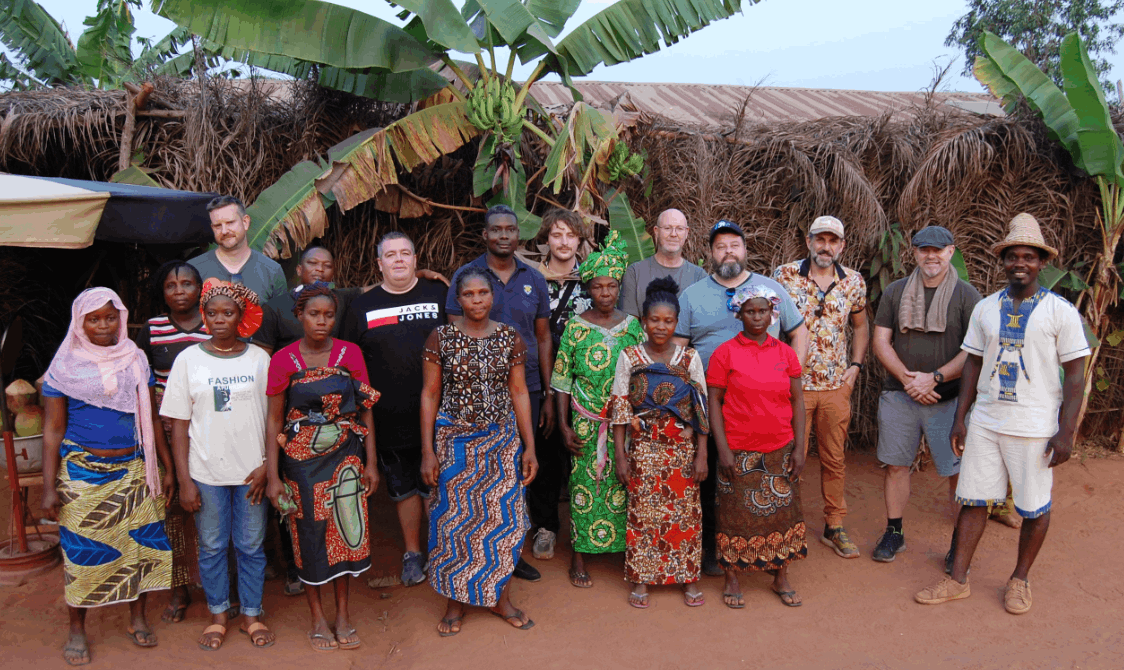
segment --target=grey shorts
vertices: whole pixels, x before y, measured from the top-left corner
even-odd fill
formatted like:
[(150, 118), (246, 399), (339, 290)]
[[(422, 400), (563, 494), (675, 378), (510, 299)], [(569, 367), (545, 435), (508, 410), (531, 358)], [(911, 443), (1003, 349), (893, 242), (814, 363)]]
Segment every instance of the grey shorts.
[(915, 401), (904, 391), (882, 391), (880, 398), (878, 412), (879, 435), (877, 449), (878, 460), (888, 465), (906, 467), (911, 466), (919, 449), (922, 432), (926, 438), (939, 476), (946, 477), (958, 474), (960, 469), (960, 459), (953, 454), (950, 438), (958, 403), (956, 398), (940, 402), (934, 405), (923, 405)]

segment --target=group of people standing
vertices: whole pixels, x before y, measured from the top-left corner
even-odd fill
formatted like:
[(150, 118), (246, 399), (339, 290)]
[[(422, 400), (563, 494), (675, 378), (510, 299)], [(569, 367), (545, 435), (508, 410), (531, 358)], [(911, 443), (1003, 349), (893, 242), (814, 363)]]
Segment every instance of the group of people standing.
[[(844, 225), (836, 217), (818, 217), (807, 231), (808, 258), (778, 267), (770, 278), (748, 271), (744, 230), (736, 223), (720, 220), (709, 233), (711, 273), (683, 258), (688, 222), (678, 209), (662, 212), (654, 229), (656, 255), (629, 266), (623, 241), (613, 232), (597, 248), (576, 213), (554, 209), (542, 218), (547, 255), (537, 268), (520, 258), (518, 217), (506, 206), (491, 207), (484, 219), (485, 253), (445, 278), (417, 268), (414, 244), (402, 233), (386, 234), (377, 248), (383, 282), (377, 287), (336, 288), (331, 254), (321, 248), (306, 249), (297, 267), (300, 286), (288, 290), (280, 266), (246, 245), (249, 218), (239, 200), (223, 196), (209, 205), (217, 248), (190, 261), (165, 264), (154, 278), (168, 312), (147, 322), (135, 344), (126, 337), (127, 308), (109, 288), (88, 289), (73, 302), (72, 322), (45, 378), (44, 510), (60, 524), (71, 629), (63, 657), (74, 666), (91, 660), (83, 622), (87, 608), (129, 601), (131, 638), (139, 647), (157, 644), (144, 614), (147, 591), (175, 588), (164, 619), (182, 621), (189, 603), (188, 585), (202, 582), (211, 619), (198, 641), (203, 650), (219, 649), (235, 616), (255, 647), (271, 647), (276, 635), (261, 619), (268, 527), (276, 525), (286, 569), (286, 594), (305, 593), (310, 609), (309, 645), (323, 653), (361, 646), (348, 611), (349, 578), (370, 568), (369, 498), (382, 479), (395, 503), (405, 545), (401, 577), (407, 587), (427, 580), (448, 602), (437, 633), (456, 636), (470, 606), (483, 607), (520, 631), (535, 625), (510, 599), (510, 580), (542, 578), (520, 555), (529, 534), (536, 559), (552, 559), (560, 530), (559, 501), (569, 497), (572, 586), (594, 587), (587, 565), (598, 554), (623, 552), (630, 606), (648, 608), (651, 586), (679, 584), (686, 606), (704, 605), (700, 575), (725, 575), (724, 605), (745, 608), (738, 574), (764, 570), (783, 605), (801, 606), (788, 569), (808, 552), (799, 484), (811, 435), (819, 448), (824, 521), (821, 541), (844, 559), (861, 554), (845, 529), (844, 450), (854, 388), (871, 343), (864, 279), (838, 262), (846, 244)], [(996, 249), (1010, 286), (985, 300), (950, 267), (955, 243), (946, 228), (928, 226), (912, 238), (917, 270), (886, 288), (875, 315), (873, 352), (887, 372), (878, 410), (878, 456), (886, 467), (887, 527), (872, 556), (887, 563), (905, 548), (902, 518), (909, 494), (909, 473), (923, 433), (958, 514), (943, 580), (915, 597), (930, 605), (968, 596), (968, 564), (990, 513), (1026, 518), (1004, 605), (1013, 614), (1030, 609), (1028, 572), (1048, 529), (1052, 468), (1070, 456), (1087, 346), (1076, 308), (1038, 285), (1037, 273), (1054, 254), (1031, 216), (1022, 214)], [(320, 588), (333, 583), (335, 621), (326, 616)]]

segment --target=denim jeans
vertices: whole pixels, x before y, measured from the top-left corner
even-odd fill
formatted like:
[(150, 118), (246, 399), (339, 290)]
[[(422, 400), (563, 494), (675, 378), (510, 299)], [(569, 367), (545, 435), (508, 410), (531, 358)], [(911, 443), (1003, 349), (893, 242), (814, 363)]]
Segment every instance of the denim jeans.
[(202, 507), (195, 513), (199, 550), (199, 567), (209, 610), (213, 615), (223, 612), (230, 608), (229, 591), (230, 584), (227, 555), (232, 540), (237, 555), (238, 587), (242, 615), (261, 616), (266, 560), (263, 546), (267, 516), (267, 505), (264, 497), (261, 503), (254, 505), (246, 498), (249, 485), (213, 486), (196, 481)]

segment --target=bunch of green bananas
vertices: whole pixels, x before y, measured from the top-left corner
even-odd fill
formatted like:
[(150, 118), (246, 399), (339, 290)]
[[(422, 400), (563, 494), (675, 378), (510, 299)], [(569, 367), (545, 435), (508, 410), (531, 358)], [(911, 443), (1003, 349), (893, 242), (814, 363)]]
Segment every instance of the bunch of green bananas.
[(607, 160), (606, 165), (611, 181), (616, 181), (623, 176), (632, 176), (637, 174), (643, 169), (644, 159), (642, 155), (630, 152), (625, 142), (617, 141), (612, 152)]
[(521, 136), (524, 115), (522, 105), (516, 106), (516, 88), (508, 81), (500, 82), (499, 77), (493, 75), (485, 85), (481, 80), (467, 95), (467, 118), (478, 129), (484, 131), (493, 130), (501, 142), (513, 142)]

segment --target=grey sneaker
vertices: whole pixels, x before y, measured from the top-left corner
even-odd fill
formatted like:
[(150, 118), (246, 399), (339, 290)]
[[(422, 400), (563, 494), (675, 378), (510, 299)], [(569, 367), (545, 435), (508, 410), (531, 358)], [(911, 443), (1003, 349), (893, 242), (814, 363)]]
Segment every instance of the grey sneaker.
[(556, 533), (540, 527), (535, 536), (532, 551), (534, 557), (538, 560), (548, 560), (553, 558), (556, 539)]
[(417, 552), (405, 552), (403, 559), (403, 564), (401, 580), (406, 587), (417, 585), (425, 581), (425, 571), (421, 554)]

